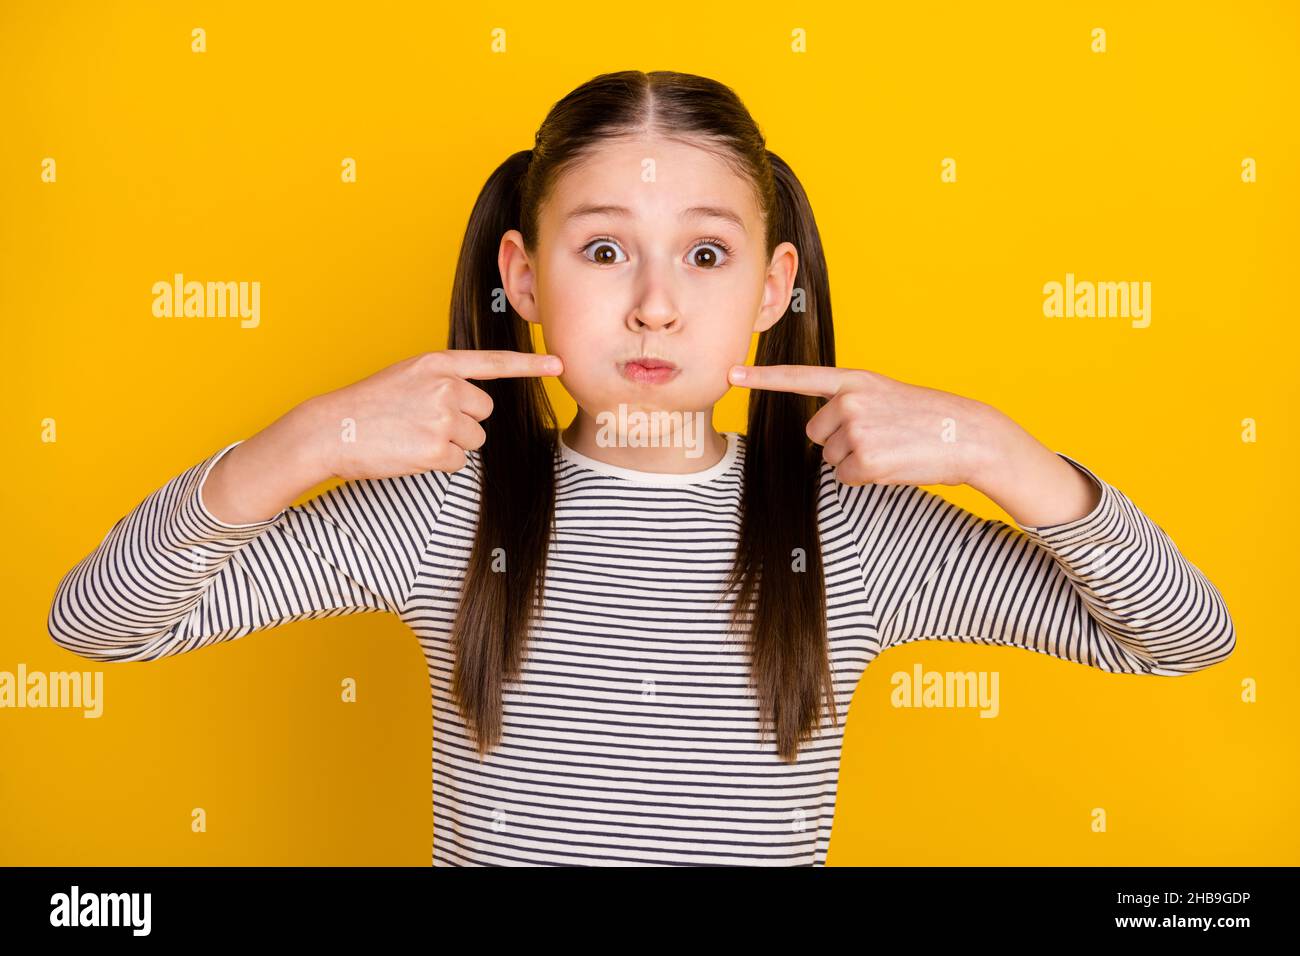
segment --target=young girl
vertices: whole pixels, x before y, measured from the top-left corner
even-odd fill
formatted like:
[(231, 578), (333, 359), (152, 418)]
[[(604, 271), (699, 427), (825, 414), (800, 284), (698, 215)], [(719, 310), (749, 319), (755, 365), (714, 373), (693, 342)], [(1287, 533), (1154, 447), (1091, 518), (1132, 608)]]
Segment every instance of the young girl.
[[(831, 830), (845, 714), (864, 669), (887, 648), (927, 638), (1015, 646), (1116, 673), (1176, 676), (1207, 668), (1233, 652), (1235, 629), (1220, 594), (1127, 496), (1066, 455), (1052, 452), (989, 404), (835, 365), (828, 277), (817, 228), (803, 188), (729, 88), (697, 76), (629, 71), (596, 77), (553, 106), (531, 149), (511, 155), (488, 179), (471, 214), (454, 283), (448, 350), (411, 357), (348, 387), (308, 399), (258, 433), (207, 456), (143, 499), (59, 585), (48, 623), (59, 645), (94, 661), (155, 661), (293, 621), (388, 610), (416, 632), (427, 661), (433, 701), (434, 865), (824, 865)], [(747, 435), (696, 429), (731, 382), (751, 389)], [(1020, 527), (978, 517), (919, 486), (967, 484), (990, 496)], [(579, 410), (562, 435), (539, 377), (558, 374)], [(608, 425), (640, 414), (666, 425), (655, 444)], [(295, 507), (295, 499), (331, 476), (345, 482)], [(540, 324), (551, 356), (533, 354), (530, 323)], [(753, 333), (760, 333), (755, 366), (743, 367)]]

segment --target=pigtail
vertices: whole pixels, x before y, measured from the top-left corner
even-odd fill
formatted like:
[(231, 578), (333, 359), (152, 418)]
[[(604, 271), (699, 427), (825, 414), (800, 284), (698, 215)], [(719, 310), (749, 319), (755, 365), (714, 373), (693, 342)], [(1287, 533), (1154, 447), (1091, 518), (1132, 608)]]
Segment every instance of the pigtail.
[[(825, 705), (836, 723), (838, 718), (828, 649), (824, 576), (818, 519), (821, 459), (820, 448), (807, 437), (806, 425), (823, 400), (793, 393), (757, 390), (750, 394), (741, 531), (729, 588), (738, 592), (734, 614), (735, 626), (748, 629), (753, 662), (752, 674), (764, 726), (774, 728), (778, 753), (787, 761), (795, 760), (800, 741), (809, 737), (820, 724)], [(835, 365), (828, 272), (817, 226), (805, 192), (790, 167), (774, 153), (766, 151), (772, 174), (773, 212), (769, 219), (769, 251), (783, 240), (795, 244), (799, 260), (791, 303), (784, 317), (759, 336), (755, 365)]]
[[(482, 424), (486, 433), (479, 473), (481, 504), (475, 538), (452, 636), (456, 650), (451, 690), (482, 757), (501, 739), (503, 681), (518, 677), (524, 654), (526, 637), (544, 579), (550, 529), (553, 517), (557, 420), (540, 377), (508, 377), (473, 382), (492, 397), (493, 412)], [(534, 351), (528, 323), (514, 311), (504, 293), (497, 257), (502, 234), (520, 227), (520, 198), (533, 151), (512, 153), (488, 178), (470, 215), (453, 282), (448, 349)]]

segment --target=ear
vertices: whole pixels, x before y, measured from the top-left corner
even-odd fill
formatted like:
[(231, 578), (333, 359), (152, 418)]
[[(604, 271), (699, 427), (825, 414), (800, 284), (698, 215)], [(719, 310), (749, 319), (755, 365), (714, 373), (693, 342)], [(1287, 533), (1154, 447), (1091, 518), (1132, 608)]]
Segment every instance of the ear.
[(505, 295), (513, 308), (526, 322), (535, 323), (539, 321), (539, 312), (535, 295), (536, 274), (529, 259), (521, 232), (515, 228), (503, 233), (498, 252), (498, 265)]
[(765, 331), (775, 325), (785, 313), (789, 306), (798, 269), (798, 251), (791, 242), (782, 242), (775, 248), (764, 279), (764, 290), (759, 312), (753, 328), (754, 333)]

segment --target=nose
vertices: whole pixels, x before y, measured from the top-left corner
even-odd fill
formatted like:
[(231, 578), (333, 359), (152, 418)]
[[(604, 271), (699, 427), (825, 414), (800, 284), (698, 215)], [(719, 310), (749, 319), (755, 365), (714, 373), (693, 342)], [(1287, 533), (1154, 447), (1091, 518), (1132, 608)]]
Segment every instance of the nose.
[(650, 331), (676, 331), (682, 322), (670, 289), (670, 284), (666, 278), (654, 276), (647, 276), (644, 281), (644, 287), (638, 304), (628, 316), (628, 326), (633, 332)]
[(634, 331), (675, 331), (679, 324), (679, 319), (675, 312), (651, 311), (643, 309), (638, 309), (632, 315), (629, 322), (630, 328)]

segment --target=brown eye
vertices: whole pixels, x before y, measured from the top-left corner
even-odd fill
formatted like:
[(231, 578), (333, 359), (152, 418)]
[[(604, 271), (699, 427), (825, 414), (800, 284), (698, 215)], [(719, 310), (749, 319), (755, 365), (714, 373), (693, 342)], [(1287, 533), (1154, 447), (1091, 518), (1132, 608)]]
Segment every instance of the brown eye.
[[(585, 257), (597, 264), (605, 265), (625, 261), (625, 258), (621, 259), (617, 258), (620, 250), (616, 244), (609, 240), (600, 239), (588, 244), (582, 251)], [(585, 255), (588, 249), (594, 250), (593, 255)]]
[(720, 268), (729, 258), (732, 250), (720, 240), (714, 239), (702, 240), (692, 251), (691, 260), (693, 265), (709, 270)]

